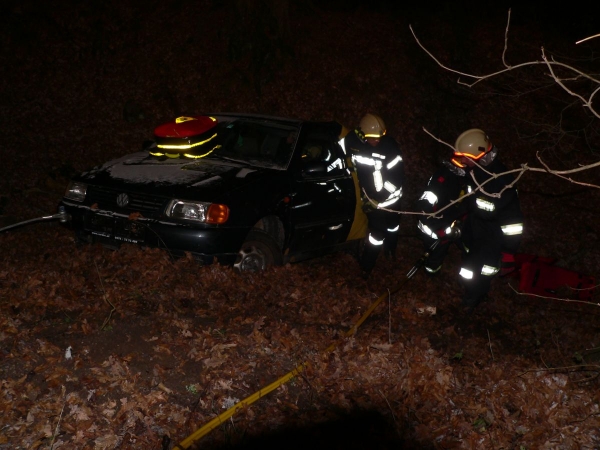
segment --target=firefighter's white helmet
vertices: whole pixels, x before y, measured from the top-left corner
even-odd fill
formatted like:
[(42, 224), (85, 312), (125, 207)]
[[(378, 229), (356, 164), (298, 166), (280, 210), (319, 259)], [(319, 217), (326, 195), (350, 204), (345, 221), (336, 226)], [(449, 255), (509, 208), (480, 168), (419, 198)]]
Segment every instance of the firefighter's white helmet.
[(457, 138), (454, 152), (456, 156), (465, 156), (474, 159), (479, 159), (492, 148), (492, 144), (486, 133), (480, 129), (474, 128), (465, 131)]
[(386, 127), (384, 121), (377, 115), (371, 113), (367, 113), (361, 120), (359, 126), (361, 131), (365, 138), (380, 138), (386, 134)]

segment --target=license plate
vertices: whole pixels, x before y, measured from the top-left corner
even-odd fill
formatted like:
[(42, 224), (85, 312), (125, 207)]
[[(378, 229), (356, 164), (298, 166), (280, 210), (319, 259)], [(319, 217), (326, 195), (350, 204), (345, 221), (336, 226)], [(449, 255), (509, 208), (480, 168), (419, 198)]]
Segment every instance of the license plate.
[(115, 227), (114, 238), (120, 241), (134, 243), (140, 243), (144, 241), (145, 231), (145, 225), (137, 221), (133, 221), (126, 219), (115, 219)]
[(88, 226), (92, 234), (106, 238), (114, 239), (116, 241), (132, 243), (142, 243), (145, 239), (145, 225), (139, 222), (129, 220), (125, 218), (117, 218), (99, 215), (92, 215), (88, 220)]

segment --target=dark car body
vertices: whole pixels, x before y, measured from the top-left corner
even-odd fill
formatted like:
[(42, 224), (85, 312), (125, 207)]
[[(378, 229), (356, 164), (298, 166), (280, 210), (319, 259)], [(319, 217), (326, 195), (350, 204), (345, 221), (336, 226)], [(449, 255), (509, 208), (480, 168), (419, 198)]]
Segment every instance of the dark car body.
[[(193, 148), (195, 154), (161, 154), (157, 149), (156, 140), (141, 151), (113, 160), (73, 178), (61, 203), (70, 218), (68, 223), (82, 240), (113, 246), (125, 243), (164, 248), (176, 255), (189, 252), (207, 264), (216, 260), (223, 264), (235, 264), (242, 269), (261, 269), (267, 265), (297, 261), (358, 244), (365, 234), (366, 220), (357, 204), (356, 180), (338, 143), (343, 128), (337, 122), (312, 122), (266, 116), (220, 113), (208, 115), (218, 124), (206, 134), (211, 134), (210, 152), (205, 145)], [(218, 205), (227, 216), (225, 223), (207, 223), (201, 220), (211, 207), (206, 205)], [(186, 136), (183, 142), (194, 142)]]

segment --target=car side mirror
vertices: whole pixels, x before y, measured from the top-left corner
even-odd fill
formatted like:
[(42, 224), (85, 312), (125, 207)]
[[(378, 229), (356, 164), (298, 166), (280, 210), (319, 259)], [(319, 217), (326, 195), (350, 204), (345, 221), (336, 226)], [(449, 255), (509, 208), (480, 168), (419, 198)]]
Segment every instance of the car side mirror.
[(325, 162), (313, 161), (305, 163), (302, 169), (302, 175), (306, 177), (312, 177), (324, 175), (327, 173), (327, 165)]

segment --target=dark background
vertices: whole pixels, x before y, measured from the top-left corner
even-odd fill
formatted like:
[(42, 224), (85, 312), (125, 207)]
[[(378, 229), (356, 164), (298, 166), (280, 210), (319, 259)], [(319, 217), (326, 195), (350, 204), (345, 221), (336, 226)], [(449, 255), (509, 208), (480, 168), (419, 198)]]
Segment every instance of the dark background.
[[(594, 447), (598, 428), (597, 397), (598, 312), (595, 304), (578, 304), (519, 296), (501, 279), (493, 285), (490, 302), (480, 306), (472, 318), (458, 312), (457, 256), (452, 254), (444, 273), (433, 280), (420, 273), (388, 304), (387, 314), (380, 307), (349, 345), (330, 358), (319, 359), (317, 351), (382, 293), (394, 287), (421, 254), (414, 215), (402, 219), (398, 261), (380, 260), (370, 281), (359, 279), (357, 262), (346, 253), (255, 274), (238, 274), (222, 267), (201, 267), (191, 260), (170, 261), (166, 252), (125, 247), (116, 253), (96, 246), (77, 247), (69, 230), (45, 223), (22, 227), (0, 235), (0, 369), (11, 388), (0, 391), (0, 407), (6, 424), (22, 423), (31, 415), (37, 419), (32, 426), (5, 428), (11, 447), (42, 440), (40, 427), (61, 415), (63, 384), (71, 395), (60, 429), (60, 439), (88, 439), (86, 448), (94, 448), (94, 438), (108, 436), (158, 449), (163, 433), (179, 441), (222, 411), (212, 395), (247, 395), (213, 388), (231, 379), (251, 393), (287, 372), (299, 358), (311, 357), (315, 372), (236, 418), (237, 431), (266, 433), (287, 424), (314, 424), (335, 416), (333, 435), (365, 426), (396, 449), (400, 435), (407, 448), (474, 448), (479, 441), (532, 448), (562, 444), (565, 448)], [(0, 18), (0, 216), (3, 224), (54, 213), (71, 174), (139, 149), (157, 125), (181, 115), (220, 111), (254, 112), (311, 119), (337, 120), (352, 128), (367, 111), (380, 114), (403, 149), (407, 170), (403, 209), (408, 210), (449, 148), (424, 133), (423, 127), (450, 144), (465, 128), (480, 127), (487, 131), (508, 167), (539, 166), (538, 154), (556, 170), (598, 161), (598, 121), (555, 84), (542, 65), (512, 71), (469, 88), (457, 83), (458, 75), (442, 69), (418, 46), (408, 26), (440, 62), (459, 71), (481, 75), (501, 70), (508, 5), (482, 2), (424, 3), (399, 6), (400, 2), (202, 1), (35, 1), (2, 2)], [(595, 276), (600, 263), (598, 190), (542, 173), (526, 173), (518, 184), (525, 220), (523, 252), (556, 258), (565, 267)], [(574, 41), (598, 33), (591, 8), (574, 2), (554, 8), (540, 2), (534, 6), (513, 6), (506, 58), (508, 65), (541, 59), (541, 47), (558, 59), (595, 75), (600, 38), (576, 46)], [(224, 342), (238, 346), (221, 366), (204, 367), (202, 361)], [(124, 397), (145, 407), (106, 417), (104, 408)], [(282, 437), (287, 448), (297, 436), (324, 434), (318, 427)], [(597, 169), (570, 176), (583, 182), (598, 183)], [(225, 425), (215, 433), (214, 445), (231, 441)], [(433, 318), (417, 314), (417, 306), (437, 306)], [(569, 85), (589, 94), (595, 83), (583, 81)], [(64, 362), (64, 348), (74, 343), (74, 362)], [(88, 408), (89, 421), (69, 413), (77, 407)], [(109, 299), (117, 306), (105, 330)], [(390, 341), (390, 349), (373, 349), (370, 344)], [(581, 357), (591, 362), (590, 371), (580, 370)], [(168, 395), (157, 390), (158, 381), (173, 390)], [(97, 390), (94, 402), (87, 401), (89, 390)], [(186, 387), (197, 384), (200, 390), (193, 395)], [(134, 390), (129, 383), (130, 373), (137, 377)], [(350, 449), (351, 442), (332, 439)], [(437, 378), (452, 374), (443, 384)]]

